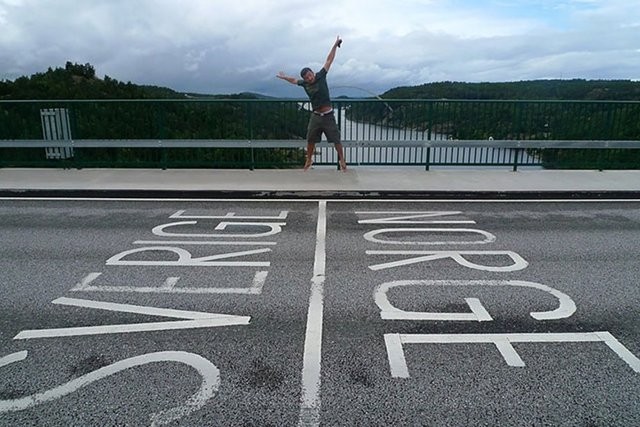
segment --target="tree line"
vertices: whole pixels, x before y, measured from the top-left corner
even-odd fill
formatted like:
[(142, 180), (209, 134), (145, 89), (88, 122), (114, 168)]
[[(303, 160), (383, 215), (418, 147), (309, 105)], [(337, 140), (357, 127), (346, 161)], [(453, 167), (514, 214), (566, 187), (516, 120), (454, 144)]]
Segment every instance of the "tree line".
[(449, 81), (423, 84), (418, 86), (398, 87), (385, 92), (380, 97), (388, 99), (472, 99), (495, 100), (591, 100), (640, 101), (640, 81), (624, 80), (596, 80), (574, 79), (568, 80), (551, 79), (547, 80), (538, 80), (494, 83), (490, 82), (478, 83), (453, 82)]

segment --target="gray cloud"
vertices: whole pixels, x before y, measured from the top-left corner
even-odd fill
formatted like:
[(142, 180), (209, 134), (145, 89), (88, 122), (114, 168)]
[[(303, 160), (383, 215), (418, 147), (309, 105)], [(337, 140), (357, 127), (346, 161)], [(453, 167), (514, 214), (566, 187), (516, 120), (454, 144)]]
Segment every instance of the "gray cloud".
[(371, 92), (380, 93), (393, 87), (420, 84), (435, 81), (508, 81), (544, 78), (640, 79), (640, 43), (637, 34), (640, 27), (640, 10), (625, 0), (574, 0), (532, 2), (406, 0), (402, 2), (345, 0), (316, 3), (298, 0), (266, 1), (176, 0), (90, 0), (83, 2), (67, 0), (0, 0), (0, 79), (12, 79), (62, 65), (67, 61), (93, 64), (100, 76), (108, 75), (119, 80), (170, 87), (180, 91), (208, 93), (230, 93), (252, 91), (279, 96), (302, 96), (300, 89), (274, 78), (280, 69), (294, 76), (303, 65), (320, 68), (337, 34), (345, 39), (331, 70), (330, 84), (335, 87), (334, 96), (344, 91), (353, 94), (354, 87)]

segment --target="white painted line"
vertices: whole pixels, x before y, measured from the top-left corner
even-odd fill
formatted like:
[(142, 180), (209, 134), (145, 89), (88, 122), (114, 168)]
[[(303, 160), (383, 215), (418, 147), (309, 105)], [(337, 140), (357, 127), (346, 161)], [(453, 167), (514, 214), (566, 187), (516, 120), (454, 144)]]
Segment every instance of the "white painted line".
[(385, 343), (387, 350), (389, 364), (392, 377), (397, 378), (408, 378), (410, 377), (401, 339), (399, 334), (384, 334)]
[(500, 352), (505, 361), (509, 366), (524, 367), (525, 363), (513, 347), (511, 343), (549, 343), (604, 342), (623, 361), (636, 373), (640, 373), (640, 359), (633, 354), (612, 335), (608, 332), (566, 333), (508, 333), (486, 334), (385, 334), (389, 362), (392, 376), (399, 378), (409, 378), (408, 368), (404, 356), (403, 344), (494, 344)]
[[(356, 211), (353, 213), (360, 215), (375, 215), (379, 214), (388, 215), (410, 215), (406, 217), (402, 217), (387, 218), (383, 221), (393, 221), (400, 219), (404, 219), (420, 217), (433, 217), (437, 216), (458, 215), (463, 214), (463, 211)], [(381, 221), (383, 220), (365, 220), (368, 221)]]
[(123, 293), (148, 293), (171, 294), (234, 294), (257, 295), (261, 294), (269, 271), (257, 271), (254, 276), (251, 287), (241, 288), (198, 287), (176, 287), (180, 277), (168, 277), (161, 286), (122, 286), (104, 285), (94, 286), (90, 284), (103, 273), (91, 273), (84, 278), (69, 291), (78, 292), (100, 292)]
[(637, 373), (640, 373), (640, 359), (633, 354), (610, 333), (608, 332), (596, 332), (595, 334), (602, 339), (603, 339), (607, 346), (611, 349), (623, 360)]
[(204, 312), (190, 311), (170, 309), (117, 303), (80, 299), (62, 297), (52, 301), (53, 305), (54, 304), (95, 309), (102, 310), (140, 314), (152, 316), (166, 317), (191, 320), (200, 319), (223, 318), (229, 316), (227, 315)]
[(98, 278), (102, 273), (100, 272), (92, 272), (83, 278), (80, 282), (76, 284), (74, 288), (71, 289), (71, 291), (83, 291), (90, 287), (90, 284)]
[(22, 331), (13, 338), (15, 340), (49, 338), (80, 336), (127, 333), (158, 331), (176, 330), (217, 327), (222, 326), (248, 325), (250, 318), (245, 316), (230, 316), (226, 318), (214, 318), (193, 320), (158, 322), (152, 322), (132, 324), (119, 324), (100, 326), (77, 327), (34, 330), (28, 330)]
[(249, 325), (250, 316), (241, 316), (213, 313), (188, 311), (141, 306), (68, 298), (58, 298), (52, 302), (57, 304), (88, 308), (174, 318), (189, 319), (182, 321), (154, 322), (129, 324), (121, 324), (96, 326), (43, 329), (39, 330), (25, 330), (16, 335), (13, 339), (27, 339), (61, 337), (107, 334), (186, 329), (240, 325)]
[(272, 246), (277, 244), (277, 242), (240, 242), (218, 241), (167, 241), (145, 240), (140, 240), (132, 242), (133, 244), (140, 245), (209, 245), (232, 246), (242, 246), (257, 245)]
[(200, 219), (230, 219), (228, 218), (237, 219), (252, 219), (257, 220), (276, 219), (286, 219), (289, 211), (280, 211), (279, 216), (236, 216), (236, 214), (232, 212), (226, 214), (222, 216), (193, 215), (183, 215), (186, 210), (179, 210), (170, 216), (170, 218)]
[[(203, 407), (215, 394), (218, 390), (220, 385), (220, 376), (219, 369), (208, 360), (196, 354), (179, 351), (165, 351), (161, 352), (150, 353), (122, 360), (98, 369), (52, 389), (17, 399), (0, 400), (0, 413), (19, 411), (50, 401), (58, 399), (94, 382), (101, 380), (124, 370), (156, 362), (177, 362), (190, 366), (196, 370), (202, 379), (199, 389), (183, 404), (151, 415), (152, 426), (166, 425), (187, 415)], [(26, 357), (26, 350), (23, 357)]]
[(165, 283), (160, 287), (163, 289), (173, 289), (176, 285), (178, 282), (180, 278), (178, 277), (168, 277), (165, 281)]
[[(245, 256), (271, 252), (271, 248), (262, 248), (243, 251), (224, 253), (208, 256), (194, 258), (188, 250), (179, 247), (167, 246), (149, 246), (145, 247), (127, 250), (119, 253), (113, 256), (106, 261), (106, 265), (167, 266), (178, 266), (199, 267), (222, 266), (249, 267), (266, 267), (270, 266), (270, 262), (266, 261), (216, 261), (218, 260)], [(127, 256), (136, 253), (148, 252), (146, 251), (169, 252), (179, 256), (177, 260), (156, 260), (152, 261), (142, 260), (123, 260)]]
[(320, 392), (321, 388), (321, 355), (323, 324), (323, 305), (326, 258), (326, 201), (320, 201), (318, 209), (318, 219), (316, 237), (316, 246), (313, 273), (311, 281), (311, 291), (308, 310), (304, 351), (302, 377), (301, 402), (298, 426), (319, 426), (321, 402)]
[(513, 346), (508, 339), (499, 339), (499, 338), (494, 341), (495, 345), (508, 365), (514, 367), (525, 367), (525, 364)]
[(0, 358), (0, 368), (8, 365), (15, 362), (23, 360), (27, 357), (27, 352), (26, 350), (24, 351), (16, 352), (4, 357)]
[(395, 215), (392, 217), (367, 219), (358, 221), (359, 224), (475, 224), (477, 221), (469, 220), (414, 220), (418, 218), (429, 218), (456, 215), (462, 214), (462, 211), (356, 211), (356, 215)]
[[(515, 252), (511, 251), (407, 251), (396, 251), (366, 250), (366, 255), (425, 255), (391, 262), (372, 265), (368, 268), (374, 271), (391, 268), (423, 262), (450, 258), (465, 267), (479, 270), (495, 272), (510, 272), (522, 270), (528, 266), (528, 262)], [(514, 263), (506, 266), (494, 266), (477, 264), (466, 259), (463, 255), (502, 256), (509, 256)]]
[(465, 300), (472, 312), (476, 317), (478, 321), (492, 321), (493, 319), (481, 303), (478, 298), (465, 298)]

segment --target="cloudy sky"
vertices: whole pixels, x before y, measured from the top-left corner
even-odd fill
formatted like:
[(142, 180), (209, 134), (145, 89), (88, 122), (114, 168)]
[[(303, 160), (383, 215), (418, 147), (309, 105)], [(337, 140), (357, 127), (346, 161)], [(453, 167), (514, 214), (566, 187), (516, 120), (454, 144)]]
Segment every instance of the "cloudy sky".
[(93, 64), (99, 77), (106, 75), (121, 81), (170, 87), (178, 91), (217, 94), (226, 94), (250, 91), (276, 96), (302, 96), (300, 89), (274, 77), (279, 70), (295, 76), (304, 65), (319, 70), (337, 34), (344, 40), (331, 70), (329, 80), (333, 96), (344, 94), (368, 96), (366, 92), (379, 94), (394, 87), (441, 81), (489, 82), (555, 78), (616, 79), (640, 79), (640, 6), (631, 0), (322, 0), (0, 0), (0, 81), (64, 66), (66, 61)]

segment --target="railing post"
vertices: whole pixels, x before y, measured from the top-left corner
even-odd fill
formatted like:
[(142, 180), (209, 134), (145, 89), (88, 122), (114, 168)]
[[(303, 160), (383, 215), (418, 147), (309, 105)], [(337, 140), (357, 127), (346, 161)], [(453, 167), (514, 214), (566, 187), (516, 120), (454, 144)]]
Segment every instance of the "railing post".
[(158, 142), (161, 152), (161, 166), (162, 170), (166, 170), (167, 169), (168, 157), (167, 152), (168, 148), (162, 146), (162, 142), (160, 139)]
[(517, 170), (518, 162), (518, 158), (520, 154), (523, 149), (521, 148), (517, 148), (516, 147), (515, 152), (513, 167), (513, 172), (516, 172)]
[(254, 146), (251, 139), (250, 141), (249, 139), (250, 153), (250, 169), (252, 172), (255, 168), (255, 167)]
[(426, 152), (426, 159), (425, 170), (428, 171), (430, 170), (430, 161), (431, 147), (427, 147)]
[(160, 165), (162, 170), (166, 170), (168, 166), (168, 147), (163, 147), (161, 141), (166, 138), (165, 119), (165, 113), (164, 104), (158, 102), (154, 102), (155, 108), (155, 117), (156, 137), (158, 138), (161, 155), (160, 156)]
[(249, 134), (249, 140), (250, 162), (249, 168), (252, 172), (254, 169), (254, 148), (252, 142), (254, 137), (253, 126), (253, 103), (248, 100), (247, 105), (247, 123)]
[[(337, 112), (337, 125), (340, 135), (342, 135), (341, 126), (342, 121), (341, 118), (341, 104), (338, 102), (336, 102)], [(343, 154), (345, 157), (345, 162), (346, 160), (346, 154), (347, 150), (345, 146), (343, 144)], [(337, 171), (341, 171), (340, 170), (339, 158), (336, 165)]]

